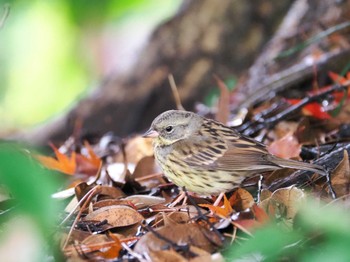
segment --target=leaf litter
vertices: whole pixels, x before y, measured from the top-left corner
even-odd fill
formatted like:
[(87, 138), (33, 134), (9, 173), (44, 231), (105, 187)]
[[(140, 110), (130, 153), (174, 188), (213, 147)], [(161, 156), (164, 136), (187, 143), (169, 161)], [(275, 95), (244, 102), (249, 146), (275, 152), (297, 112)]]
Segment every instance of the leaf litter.
[[(56, 170), (67, 175), (65, 187), (54, 195), (55, 198), (66, 199), (67, 203), (58, 235), (60, 239), (62, 252), (68, 260), (91, 261), (101, 260), (162, 261), (223, 261), (222, 252), (229, 244), (238, 245), (247, 239), (252, 238), (257, 230), (274, 222), (289, 230), (293, 229), (300, 205), (305, 201), (308, 195), (330, 203), (333, 201), (327, 191), (326, 181), (318, 176), (308, 176), (308, 180), (299, 184), (292, 181), (290, 185), (271, 191), (270, 186), (280, 179), (288, 180), (292, 170), (278, 170), (244, 182), (241, 187), (226, 195), (218, 206), (213, 205), (215, 199), (187, 193), (187, 201), (174, 206), (170, 205), (179, 193), (179, 189), (163, 176), (162, 172), (154, 160), (151, 141), (138, 136), (122, 139), (115, 139), (113, 135), (107, 134), (94, 143), (69, 138), (61, 147), (51, 146), (56, 157), (34, 154), (34, 158), (38, 159), (44, 168)], [(252, 119), (242, 119), (244, 123), (252, 122), (244, 128), (252, 133), (262, 132), (260, 136), (268, 146), (270, 152), (281, 157), (302, 159), (303, 149), (309, 148), (314, 160), (329, 152), (322, 152), (319, 144), (334, 140), (334, 134), (341, 124), (337, 119), (343, 119), (348, 116), (347, 103), (343, 104), (338, 116), (332, 116), (328, 111), (338, 107), (344, 97), (344, 92), (334, 91), (329, 93), (334, 97), (331, 107), (324, 108), (320, 103), (311, 101), (300, 107), (298, 117), (286, 120), (281, 113), (285, 109), (267, 103), (248, 110)], [(332, 171), (331, 181), (338, 198), (336, 202), (342, 201), (348, 203), (350, 179), (349, 157), (347, 150), (343, 150), (343, 158)], [(231, 121), (229, 109), (230, 93), (222, 80), (214, 76), (221, 91), (216, 113), (209, 112), (209, 116), (215, 116), (226, 123)], [(260, 128), (253, 119), (258, 113), (268, 118), (282, 116), (275, 126)], [(335, 82), (348, 85), (349, 74), (344, 78), (330, 72), (331, 79)], [(331, 85), (312, 92), (308, 95), (318, 95), (323, 92), (331, 90)], [(300, 104), (300, 99), (286, 103), (294, 105)], [(328, 124), (319, 120), (332, 119)], [(256, 202), (258, 193), (261, 202)], [(345, 134), (341, 139), (349, 139)], [(257, 186), (261, 182), (261, 189)]]

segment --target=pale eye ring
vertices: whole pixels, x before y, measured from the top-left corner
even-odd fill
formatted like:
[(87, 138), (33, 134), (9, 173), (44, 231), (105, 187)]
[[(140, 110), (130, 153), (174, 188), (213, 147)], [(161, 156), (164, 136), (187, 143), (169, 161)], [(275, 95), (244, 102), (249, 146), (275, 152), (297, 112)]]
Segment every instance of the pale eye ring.
[(171, 133), (173, 130), (173, 126), (170, 125), (165, 128), (166, 132)]

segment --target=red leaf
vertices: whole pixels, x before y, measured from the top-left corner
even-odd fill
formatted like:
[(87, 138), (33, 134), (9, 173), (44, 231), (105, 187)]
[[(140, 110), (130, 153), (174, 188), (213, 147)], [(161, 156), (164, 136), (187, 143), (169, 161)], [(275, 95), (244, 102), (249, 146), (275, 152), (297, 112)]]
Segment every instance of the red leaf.
[(263, 224), (270, 221), (270, 219), (268, 215), (263, 209), (258, 206), (259, 205), (254, 204), (252, 208), (252, 210), (254, 213), (255, 217), (258, 222)]

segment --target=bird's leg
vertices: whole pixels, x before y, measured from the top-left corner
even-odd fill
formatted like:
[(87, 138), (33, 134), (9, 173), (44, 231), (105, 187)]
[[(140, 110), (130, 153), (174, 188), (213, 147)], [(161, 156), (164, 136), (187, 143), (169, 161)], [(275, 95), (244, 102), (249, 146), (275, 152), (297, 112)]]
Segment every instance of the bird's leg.
[(218, 206), (220, 202), (224, 196), (225, 192), (224, 194), (223, 192), (219, 194), (213, 205), (214, 206)]
[(186, 193), (187, 191), (185, 187), (183, 187), (180, 193), (175, 200), (171, 203), (170, 203), (169, 207), (174, 207), (182, 201), (182, 205), (185, 205), (187, 201), (187, 195)]
[(257, 203), (260, 203), (261, 197), (262, 186), (262, 182), (264, 177), (261, 175), (259, 175), (258, 187), (257, 198)]
[(183, 206), (187, 201), (187, 197), (185, 191), (182, 190), (175, 200), (171, 203), (170, 204), (168, 207), (174, 207), (182, 201), (183, 201), (182, 204)]

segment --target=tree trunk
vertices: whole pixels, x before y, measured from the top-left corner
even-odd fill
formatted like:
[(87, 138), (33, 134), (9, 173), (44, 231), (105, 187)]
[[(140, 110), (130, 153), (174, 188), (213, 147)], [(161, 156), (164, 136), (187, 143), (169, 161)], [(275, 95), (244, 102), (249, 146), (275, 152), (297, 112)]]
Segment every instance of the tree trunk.
[(153, 34), (148, 45), (139, 57), (139, 63), (124, 76), (117, 75), (102, 81), (100, 86), (87, 97), (83, 99), (65, 115), (20, 136), (23, 139), (36, 144), (44, 144), (48, 141), (62, 141), (72, 134), (75, 126), (81, 122), (83, 133), (94, 133), (101, 134), (113, 130), (118, 136), (125, 136), (146, 129), (154, 117), (163, 111), (176, 108), (168, 80), (168, 74), (173, 74), (184, 106), (187, 110), (192, 110), (196, 101), (201, 101), (215, 85), (213, 74), (217, 75), (224, 80), (239, 76), (249, 67), (260, 52), (263, 46), (270, 38), (293, 1), (267, 1), (224, 0), (216, 1), (209, 0), (195, 1), (184, 1), (180, 10), (172, 19), (158, 27)]

